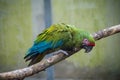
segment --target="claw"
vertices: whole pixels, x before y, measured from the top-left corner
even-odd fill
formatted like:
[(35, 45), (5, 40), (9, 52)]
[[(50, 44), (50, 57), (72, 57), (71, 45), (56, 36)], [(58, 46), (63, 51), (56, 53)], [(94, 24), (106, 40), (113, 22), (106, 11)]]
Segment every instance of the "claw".
[(57, 50), (59, 51), (55, 51), (53, 54), (55, 55), (56, 53), (59, 54), (61, 52), (66, 55), (69, 55), (66, 51), (62, 50)]

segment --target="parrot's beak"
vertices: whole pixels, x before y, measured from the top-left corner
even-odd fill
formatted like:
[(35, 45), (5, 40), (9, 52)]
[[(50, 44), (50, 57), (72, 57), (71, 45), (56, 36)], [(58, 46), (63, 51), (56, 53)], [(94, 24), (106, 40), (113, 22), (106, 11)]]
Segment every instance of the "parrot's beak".
[(85, 49), (85, 53), (88, 53), (92, 50), (93, 46), (91, 46), (83, 45), (82, 48)]

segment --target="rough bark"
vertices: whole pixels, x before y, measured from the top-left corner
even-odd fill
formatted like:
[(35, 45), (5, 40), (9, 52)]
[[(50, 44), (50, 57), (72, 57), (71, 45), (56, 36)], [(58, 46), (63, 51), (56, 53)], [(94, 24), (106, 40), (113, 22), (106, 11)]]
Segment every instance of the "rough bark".
[(93, 36), (95, 40), (98, 40), (112, 35), (120, 32), (120, 25), (116, 25), (111, 27), (110, 27), (99, 31), (95, 33), (93, 33)]
[[(40, 62), (29, 67), (28, 67), (21, 69), (15, 70), (13, 71), (0, 73), (0, 80), (23, 80), (24, 78), (32, 75), (42, 71), (51, 66), (63, 60), (72, 55), (81, 49), (74, 49), (73, 51), (69, 52), (68, 51), (69, 55), (65, 55), (61, 52), (59, 52), (59, 54), (54, 55), (51, 57), (47, 59), (45, 59)], [(92, 35), (96, 41), (101, 39), (112, 35), (120, 32), (120, 25), (115, 25), (117, 26), (112, 26), (112, 27), (101, 30), (93, 34)]]

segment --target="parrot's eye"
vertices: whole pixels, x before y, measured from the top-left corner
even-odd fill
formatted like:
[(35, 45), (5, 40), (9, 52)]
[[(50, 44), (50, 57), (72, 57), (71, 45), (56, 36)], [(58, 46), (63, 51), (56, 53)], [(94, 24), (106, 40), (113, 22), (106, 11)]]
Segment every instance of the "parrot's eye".
[(89, 43), (88, 39), (84, 39), (83, 42), (83, 44), (89, 44)]
[(87, 42), (89, 40), (85, 39), (83, 40)]
[(87, 41), (89, 40), (85, 39), (83, 40)]
[(82, 44), (82, 48), (85, 49), (85, 53), (87, 53), (91, 51), (93, 47), (93, 46), (88, 45), (91, 43), (87, 40), (89, 39), (84, 39)]

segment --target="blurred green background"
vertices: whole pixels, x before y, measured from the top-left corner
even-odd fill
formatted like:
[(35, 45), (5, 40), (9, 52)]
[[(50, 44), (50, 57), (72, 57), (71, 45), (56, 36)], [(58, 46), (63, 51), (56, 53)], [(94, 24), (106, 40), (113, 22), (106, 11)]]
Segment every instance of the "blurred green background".
[[(0, 72), (8, 71), (20, 68), (26, 67), (27, 65), (24, 60), (23, 58), (28, 48), (32, 45), (33, 41), (37, 35), (38, 34), (45, 28), (44, 17), (44, 13), (43, 6), (44, 0), (0, 0)], [(55, 78), (77, 80), (82, 79), (111, 80), (119, 80), (120, 72), (120, 35), (119, 33), (117, 34), (98, 41), (96, 43), (96, 47), (89, 53), (91, 54), (85, 54), (83, 50), (72, 56), (66, 60), (63, 61), (55, 65)], [(85, 29), (87, 31), (91, 33), (93, 33), (99, 30), (115, 25), (120, 24), (120, 0), (51, 0), (52, 14), (52, 19), (53, 23), (60, 23), (64, 22), (65, 23), (74, 25), (79, 28)], [(37, 75), (33, 76), (33, 80), (37, 77), (44, 78), (46, 77), (44, 72), (42, 72)]]

